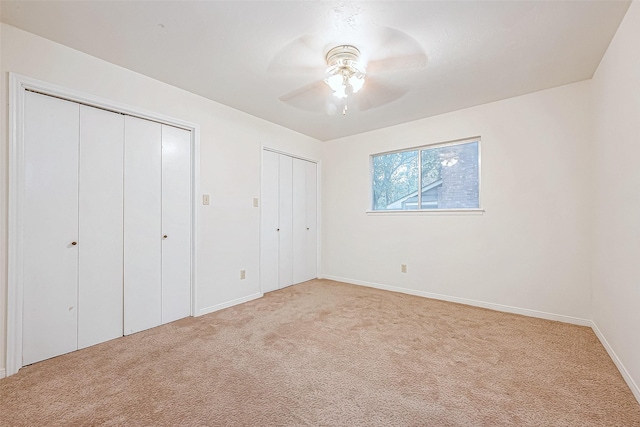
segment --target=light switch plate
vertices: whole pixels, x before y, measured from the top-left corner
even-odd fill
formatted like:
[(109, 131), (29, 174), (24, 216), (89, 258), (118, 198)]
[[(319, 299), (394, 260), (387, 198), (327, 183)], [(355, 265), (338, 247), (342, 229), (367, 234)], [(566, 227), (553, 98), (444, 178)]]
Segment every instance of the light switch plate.
[(253, 207), (259, 207), (259, 198), (253, 198)]
[(210, 198), (209, 194), (203, 194), (202, 199), (202, 204), (205, 205), (209, 205), (210, 203)]

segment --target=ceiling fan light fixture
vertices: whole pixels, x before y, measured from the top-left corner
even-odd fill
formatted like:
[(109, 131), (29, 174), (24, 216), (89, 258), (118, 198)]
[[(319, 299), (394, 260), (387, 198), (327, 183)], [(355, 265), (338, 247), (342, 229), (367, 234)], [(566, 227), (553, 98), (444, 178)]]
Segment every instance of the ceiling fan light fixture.
[(335, 90), (334, 91), (334, 96), (339, 99), (342, 99), (347, 97), (346, 88), (345, 86), (342, 86)]
[(356, 93), (363, 87), (364, 83), (364, 75), (360, 76), (354, 75), (349, 78), (349, 83), (353, 89), (353, 93)]
[(342, 45), (334, 48), (329, 51), (326, 56), (328, 67), (326, 72), (328, 77), (323, 81), (331, 88), (335, 97), (340, 99), (345, 98), (350, 94), (358, 92), (364, 86), (365, 72), (364, 67), (359, 63), (360, 51), (352, 45)]
[(325, 81), (334, 92), (338, 91), (339, 90), (344, 87), (344, 79), (342, 75), (340, 74), (333, 74), (328, 77)]

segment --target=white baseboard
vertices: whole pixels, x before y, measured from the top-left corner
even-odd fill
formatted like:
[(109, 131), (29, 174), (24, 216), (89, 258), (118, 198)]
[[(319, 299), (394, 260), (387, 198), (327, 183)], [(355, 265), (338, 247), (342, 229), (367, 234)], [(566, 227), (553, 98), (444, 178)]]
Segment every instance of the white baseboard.
[(323, 278), (341, 282), (391, 291), (451, 302), (490, 309), (498, 311), (523, 315), (533, 317), (590, 327), (593, 325), (591, 320), (575, 317), (516, 307), (470, 299), (404, 288), (352, 279), (325, 275)]
[(595, 323), (596, 322), (591, 322), (592, 329), (613, 361), (616, 366), (638, 402), (640, 403), (640, 389), (631, 376), (615, 352), (606, 339), (603, 333), (599, 329)]
[(606, 350), (631, 390), (635, 398), (640, 404), (640, 389), (631, 376), (617, 355), (595, 323), (591, 320), (569, 316), (510, 306), (464, 298), (450, 296), (375, 283), (352, 279), (330, 276), (323, 276), (322, 278), (351, 284), (370, 287), (440, 300), (458, 303), (490, 309), (498, 311), (517, 314), (578, 325), (591, 327), (595, 334)]
[(6, 376), (6, 372), (4, 368), (3, 368), (1, 369), (0, 370), (0, 379), (5, 378)]
[(262, 297), (264, 293), (256, 293), (240, 298), (236, 299), (223, 303), (201, 309), (200, 309), (196, 315), (196, 317), (217, 311), (230, 307), (253, 300)]

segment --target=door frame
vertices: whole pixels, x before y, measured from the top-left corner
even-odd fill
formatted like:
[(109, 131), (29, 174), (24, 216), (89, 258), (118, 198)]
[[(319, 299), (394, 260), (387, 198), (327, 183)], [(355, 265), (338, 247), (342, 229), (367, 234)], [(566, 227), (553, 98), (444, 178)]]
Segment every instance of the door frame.
[(23, 290), (23, 267), (24, 247), (23, 242), (24, 180), (25, 167), (24, 162), (24, 109), (26, 92), (31, 91), (110, 111), (153, 121), (191, 131), (191, 311), (190, 316), (196, 315), (197, 301), (197, 249), (198, 201), (200, 174), (200, 126), (196, 124), (114, 101), (34, 79), (15, 73), (9, 73), (9, 150), (8, 244), (7, 332), (6, 363), (6, 376), (17, 373), (22, 366)]
[[(316, 164), (316, 244), (317, 248), (316, 265), (317, 279), (322, 278), (321, 265), (321, 241), (320, 237), (322, 232), (321, 225), (321, 167), (322, 161), (310, 158), (303, 155), (294, 154), (290, 152), (281, 150), (269, 145), (262, 143), (260, 149), (260, 162), (261, 168), (260, 191), (260, 196), (261, 204), (264, 197), (264, 152), (267, 151), (297, 159), (311, 162)], [(264, 288), (262, 280), (262, 273), (261, 269), (262, 263), (262, 241), (263, 237), (262, 222), (262, 209), (260, 209), (260, 222), (259, 243), (260, 251), (259, 266), (260, 288), (260, 293), (264, 295)]]

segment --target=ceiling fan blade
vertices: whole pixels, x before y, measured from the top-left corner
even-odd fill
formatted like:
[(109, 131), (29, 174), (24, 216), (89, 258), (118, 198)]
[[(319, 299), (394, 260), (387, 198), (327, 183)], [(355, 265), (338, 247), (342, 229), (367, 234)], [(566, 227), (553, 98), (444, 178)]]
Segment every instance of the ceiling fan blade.
[(369, 73), (376, 74), (401, 70), (412, 69), (419, 69), (427, 67), (427, 56), (423, 53), (412, 54), (385, 58), (382, 59), (369, 61), (367, 65), (367, 72)]
[(317, 81), (297, 89), (279, 97), (279, 100), (296, 108), (312, 112), (329, 112), (333, 110), (330, 106), (333, 97), (330, 88), (322, 81)]
[(408, 91), (407, 89), (397, 86), (381, 82), (377, 79), (371, 77), (367, 77), (364, 86), (358, 93), (354, 95), (355, 100), (358, 110), (362, 111), (366, 111), (370, 109), (377, 108), (390, 103), (404, 96)]
[(326, 67), (326, 64), (321, 54), (322, 45), (317, 37), (309, 35), (304, 35), (292, 41), (279, 50), (268, 65), (267, 71), (274, 74), (283, 75), (311, 75), (315, 78), (321, 78)]
[(377, 46), (371, 51), (371, 55), (367, 57), (367, 64), (366, 68), (368, 73), (379, 73), (400, 70), (425, 68), (427, 64), (427, 56), (422, 46), (418, 41), (408, 34), (392, 28), (385, 27), (380, 29)]

